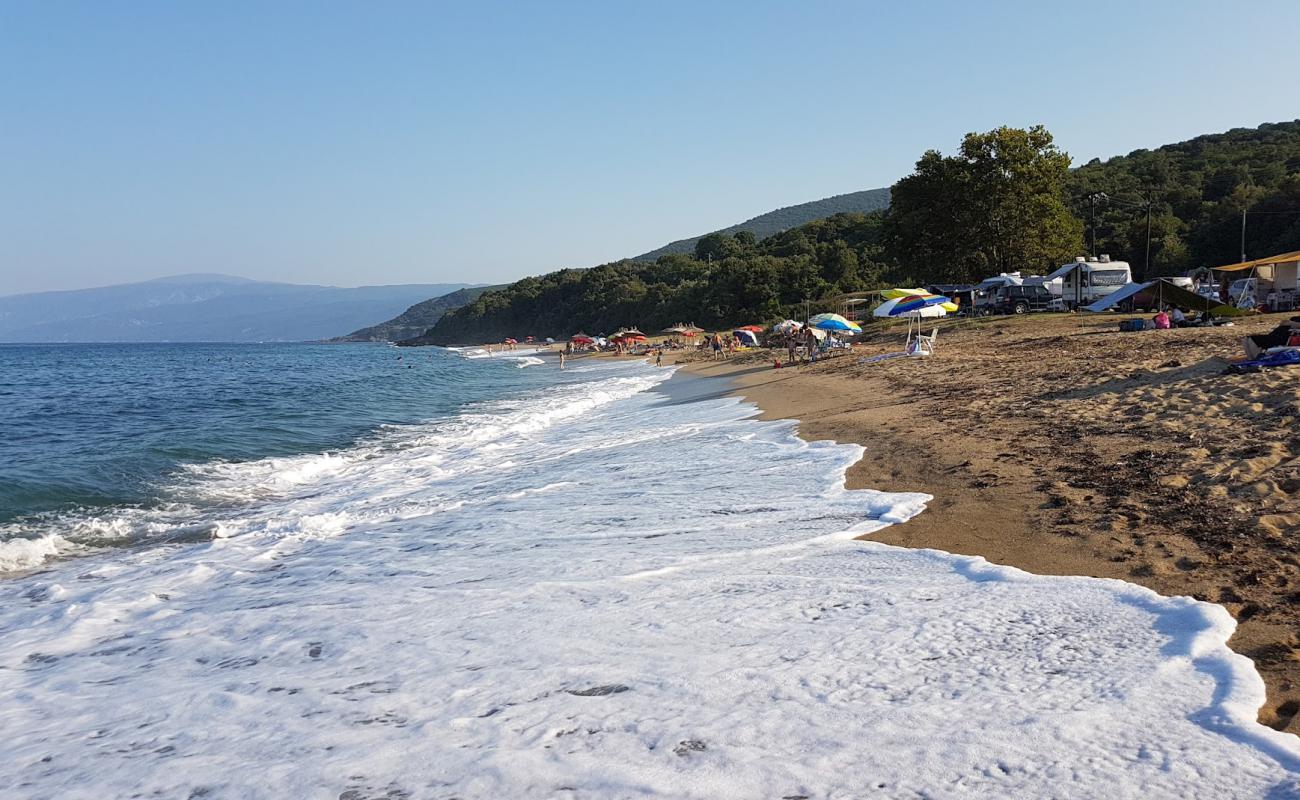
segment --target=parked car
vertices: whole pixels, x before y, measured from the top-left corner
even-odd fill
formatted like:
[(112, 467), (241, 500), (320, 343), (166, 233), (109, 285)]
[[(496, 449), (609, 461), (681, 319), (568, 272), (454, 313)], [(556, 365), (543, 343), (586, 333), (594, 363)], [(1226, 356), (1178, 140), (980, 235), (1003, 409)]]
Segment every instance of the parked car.
[(1008, 285), (998, 289), (993, 301), (993, 309), (996, 313), (1015, 314), (1050, 310), (1059, 299), (1052, 293), (1048, 287), (1041, 285)]

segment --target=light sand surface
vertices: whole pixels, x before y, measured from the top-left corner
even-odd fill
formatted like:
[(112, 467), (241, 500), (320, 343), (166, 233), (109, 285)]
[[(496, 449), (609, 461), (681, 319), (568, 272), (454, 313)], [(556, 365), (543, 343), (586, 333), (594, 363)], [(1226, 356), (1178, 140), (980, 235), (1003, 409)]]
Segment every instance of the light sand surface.
[(921, 491), (935, 496), (927, 513), (871, 537), (892, 544), (971, 554), (1041, 574), (1071, 574), (1126, 579), (1160, 591), (1222, 603), (1240, 621), (1232, 646), (1254, 660), (1270, 691), (1261, 722), (1300, 733), (1300, 505), (1300, 366), (1247, 375), (1223, 375), (1229, 359), (1241, 357), (1241, 336), (1269, 330), (1286, 316), (1263, 316), (1225, 328), (1120, 333), (1115, 315), (1054, 315), (942, 322), (936, 356), (860, 363), (860, 357), (901, 350), (904, 327), (869, 333), (853, 353), (810, 365), (772, 369), (773, 351), (748, 352), (723, 363), (679, 357), (693, 374), (731, 377), (740, 393), (760, 406), (765, 418), (798, 418), (803, 437), (862, 443), (867, 453), (847, 474), (850, 488)]

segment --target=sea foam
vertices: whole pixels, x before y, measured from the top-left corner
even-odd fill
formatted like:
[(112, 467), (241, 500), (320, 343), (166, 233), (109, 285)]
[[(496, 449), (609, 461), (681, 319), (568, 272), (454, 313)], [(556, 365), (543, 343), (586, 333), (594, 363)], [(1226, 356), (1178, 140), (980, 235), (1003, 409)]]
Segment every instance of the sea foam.
[(548, 391), (477, 406), (441, 423), (401, 427), (328, 457), (208, 465), (191, 470), (176, 489), (178, 517), (153, 519), (161, 528), (198, 513), (224, 533), (206, 542), (138, 548), (69, 561), (0, 586), (0, 757), (11, 768), (2, 796), (409, 797), (1297, 797), (1295, 740), (1253, 723), (1264, 687), (1248, 660), (1224, 646), (1234, 626), (1224, 609), (1114, 581), (1042, 577), (934, 551), (903, 550), (852, 538), (922, 513), (926, 495), (845, 490), (842, 475), (864, 448), (797, 439), (792, 423), (754, 421), (754, 408), (729, 398), (680, 404), (650, 390), (668, 373), (638, 364), (578, 365)]

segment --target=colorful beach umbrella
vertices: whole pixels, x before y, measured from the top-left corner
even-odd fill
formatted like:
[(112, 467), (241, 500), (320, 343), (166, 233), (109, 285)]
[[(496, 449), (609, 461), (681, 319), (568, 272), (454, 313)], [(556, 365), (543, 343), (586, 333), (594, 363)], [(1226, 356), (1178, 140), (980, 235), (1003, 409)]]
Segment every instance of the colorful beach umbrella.
[(930, 293), (923, 289), (897, 288), (886, 289), (881, 292), (881, 296), (885, 299), (895, 299), (912, 296), (926, 295)]
[(873, 311), (873, 315), (877, 317), (895, 317), (906, 316), (939, 317), (946, 316), (947, 312), (942, 306), (950, 302), (946, 297), (930, 294), (912, 295), (888, 300)]
[(832, 331), (841, 331), (857, 333), (861, 332), (861, 327), (856, 323), (851, 321), (840, 315), (831, 313), (817, 314), (809, 319), (808, 324), (813, 327), (823, 330)]

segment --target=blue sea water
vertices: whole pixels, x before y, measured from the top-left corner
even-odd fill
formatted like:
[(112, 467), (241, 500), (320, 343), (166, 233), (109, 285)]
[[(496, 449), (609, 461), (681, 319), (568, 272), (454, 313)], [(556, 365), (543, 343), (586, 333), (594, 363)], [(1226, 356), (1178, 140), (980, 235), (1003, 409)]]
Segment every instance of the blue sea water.
[(217, 460), (237, 461), (329, 451), (347, 446), (385, 426), (445, 418), (468, 404), (564, 380), (557, 370), (519, 369), (523, 358), (468, 359), (440, 348), (400, 349), (382, 345), (268, 344), (79, 344), (71, 345), (0, 345), (0, 523), (27, 517), (160, 502), (178, 467)]
[(1265, 688), (1248, 660), (1225, 647), (1234, 623), (1223, 608), (1112, 581), (1033, 576), (960, 556), (887, 547), (853, 538), (922, 514), (928, 495), (845, 489), (844, 472), (867, 448), (797, 438), (793, 421), (756, 421), (753, 407), (633, 359), (577, 359), (566, 368), (534, 356), (351, 345), (0, 346), (0, 764), (0, 799), (132, 797), (279, 798), (398, 797), (908, 797), (1300, 798), (1300, 744), (1254, 722)]

